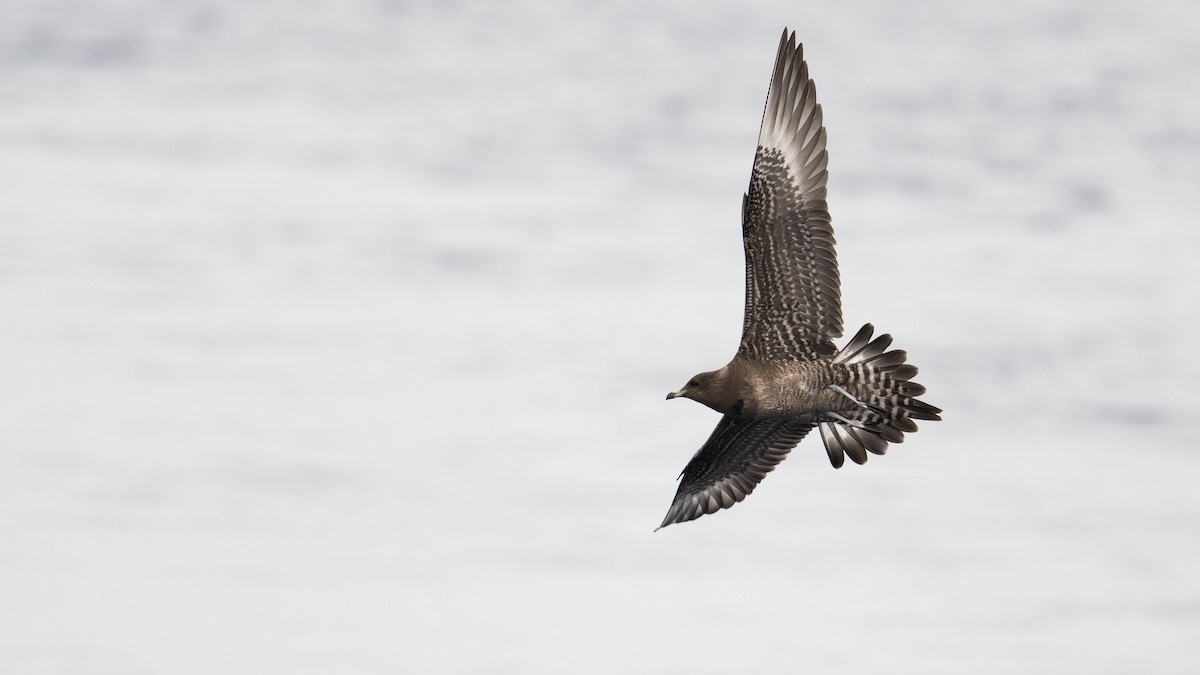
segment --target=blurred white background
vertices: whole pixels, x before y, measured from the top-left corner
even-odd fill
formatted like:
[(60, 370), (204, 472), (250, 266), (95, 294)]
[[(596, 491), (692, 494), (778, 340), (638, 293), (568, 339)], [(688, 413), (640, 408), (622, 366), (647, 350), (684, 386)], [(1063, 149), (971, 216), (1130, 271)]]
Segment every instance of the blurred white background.
[[(1194, 673), (1200, 658), (1200, 460), (1196, 445), (1200, 256), (1200, 11), (1193, 2), (691, 2), (77, 2), (9, 0), (0, 10), (0, 665), (8, 673)], [(674, 478), (717, 421), (715, 412), (662, 396), (733, 355), (741, 325), (742, 265), (738, 219), (779, 32), (787, 24), (804, 43), (830, 133), (830, 206), (838, 234), (848, 334), (867, 321), (896, 336), (946, 416), (868, 465), (832, 470), (815, 435), (737, 508), (653, 534), (675, 491)]]

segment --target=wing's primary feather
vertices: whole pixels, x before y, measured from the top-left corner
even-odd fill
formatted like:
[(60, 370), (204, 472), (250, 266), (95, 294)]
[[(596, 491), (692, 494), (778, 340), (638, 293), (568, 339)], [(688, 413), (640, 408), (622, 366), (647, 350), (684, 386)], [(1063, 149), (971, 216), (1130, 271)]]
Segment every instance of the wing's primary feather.
[(660, 527), (695, 519), (728, 507), (743, 500), (774, 467), (783, 460), (814, 424), (783, 418), (739, 418), (725, 415), (708, 440), (688, 463), (681, 475), (682, 480), (672, 504)]
[(749, 190), (743, 201), (743, 231), (746, 265), (746, 298), (743, 333), (738, 355), (758, 359), (789, 358), (817, 359), (836, 352), (832, 339), (842, 335), (840, 284), (833, 233), (826, 201), (827, 155), (822, 113), (801, 47), (785, 28), (780, 44), (765, 108)]

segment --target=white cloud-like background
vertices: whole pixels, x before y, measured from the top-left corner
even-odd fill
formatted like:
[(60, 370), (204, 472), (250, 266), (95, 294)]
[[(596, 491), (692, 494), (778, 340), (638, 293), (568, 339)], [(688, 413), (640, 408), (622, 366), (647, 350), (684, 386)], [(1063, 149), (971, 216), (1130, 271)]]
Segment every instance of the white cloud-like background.
[[(1200, 659), (1200, 454), (1195, 443), (1200, 213), (1200, 13), (1190, 3), (1102, 2), (585, 3), (485, 2), (17, 2), (0, 9), (0, 626), (0, 664), (13, 673), (795, 673), (1190, 673)], [(867, 321), (896, 336), (945, 416), (866, 465), (831, 469), (814, 435), (737, 508), (653, 534), (675, 491), (674, 478), (718, 420), (707, 408), (662, 396), (733, 355), (741, 325), (742, 265), (738, 217), (779, 32), (787, 24), (804, 43), (830, 133), (830, 206), (838, 236), (848, 334)]]

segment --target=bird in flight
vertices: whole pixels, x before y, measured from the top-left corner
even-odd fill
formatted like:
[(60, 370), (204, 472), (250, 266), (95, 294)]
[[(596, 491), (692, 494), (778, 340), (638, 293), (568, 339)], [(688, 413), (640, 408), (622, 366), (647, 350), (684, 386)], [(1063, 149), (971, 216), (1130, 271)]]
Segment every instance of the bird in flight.
[(785, 27), (780, 43), (765, 107), (748, 193), (743, 196), (742, 219), (746, 274), (744, 322), (740, 345), (734, 359), (719, 370), (701, 373), (665, 398), (690, 398), (724, 414), (710, 437), (684, 468), (678, 490), (660, 528), (716, 512), (742, 501), (809, 431), (818, 426), (832, 466), (841, 468), (846, 456), (860, 465), (918, 429), (913, 420), (940, 420), (940, 409), (916, 399), (926, 388), (912, 381), (918, 370), (901, 350), (889, 350), (891, 335), (874, 336), (872, 324), (864, 325), (840, 351), (831, 340), (844, 334), (835, 242), (826, 200), (827, 163), (826, 132), (802, 47)]

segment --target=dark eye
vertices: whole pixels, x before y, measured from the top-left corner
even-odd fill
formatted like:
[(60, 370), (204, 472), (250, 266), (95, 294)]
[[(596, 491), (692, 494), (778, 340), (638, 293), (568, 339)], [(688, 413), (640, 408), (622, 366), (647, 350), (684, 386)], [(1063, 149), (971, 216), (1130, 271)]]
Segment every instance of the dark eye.
[(688, 386), (698, 386), (698, 383), (699, 384), (697, 379), (693, 378), (693, 379), (689, 381)]

